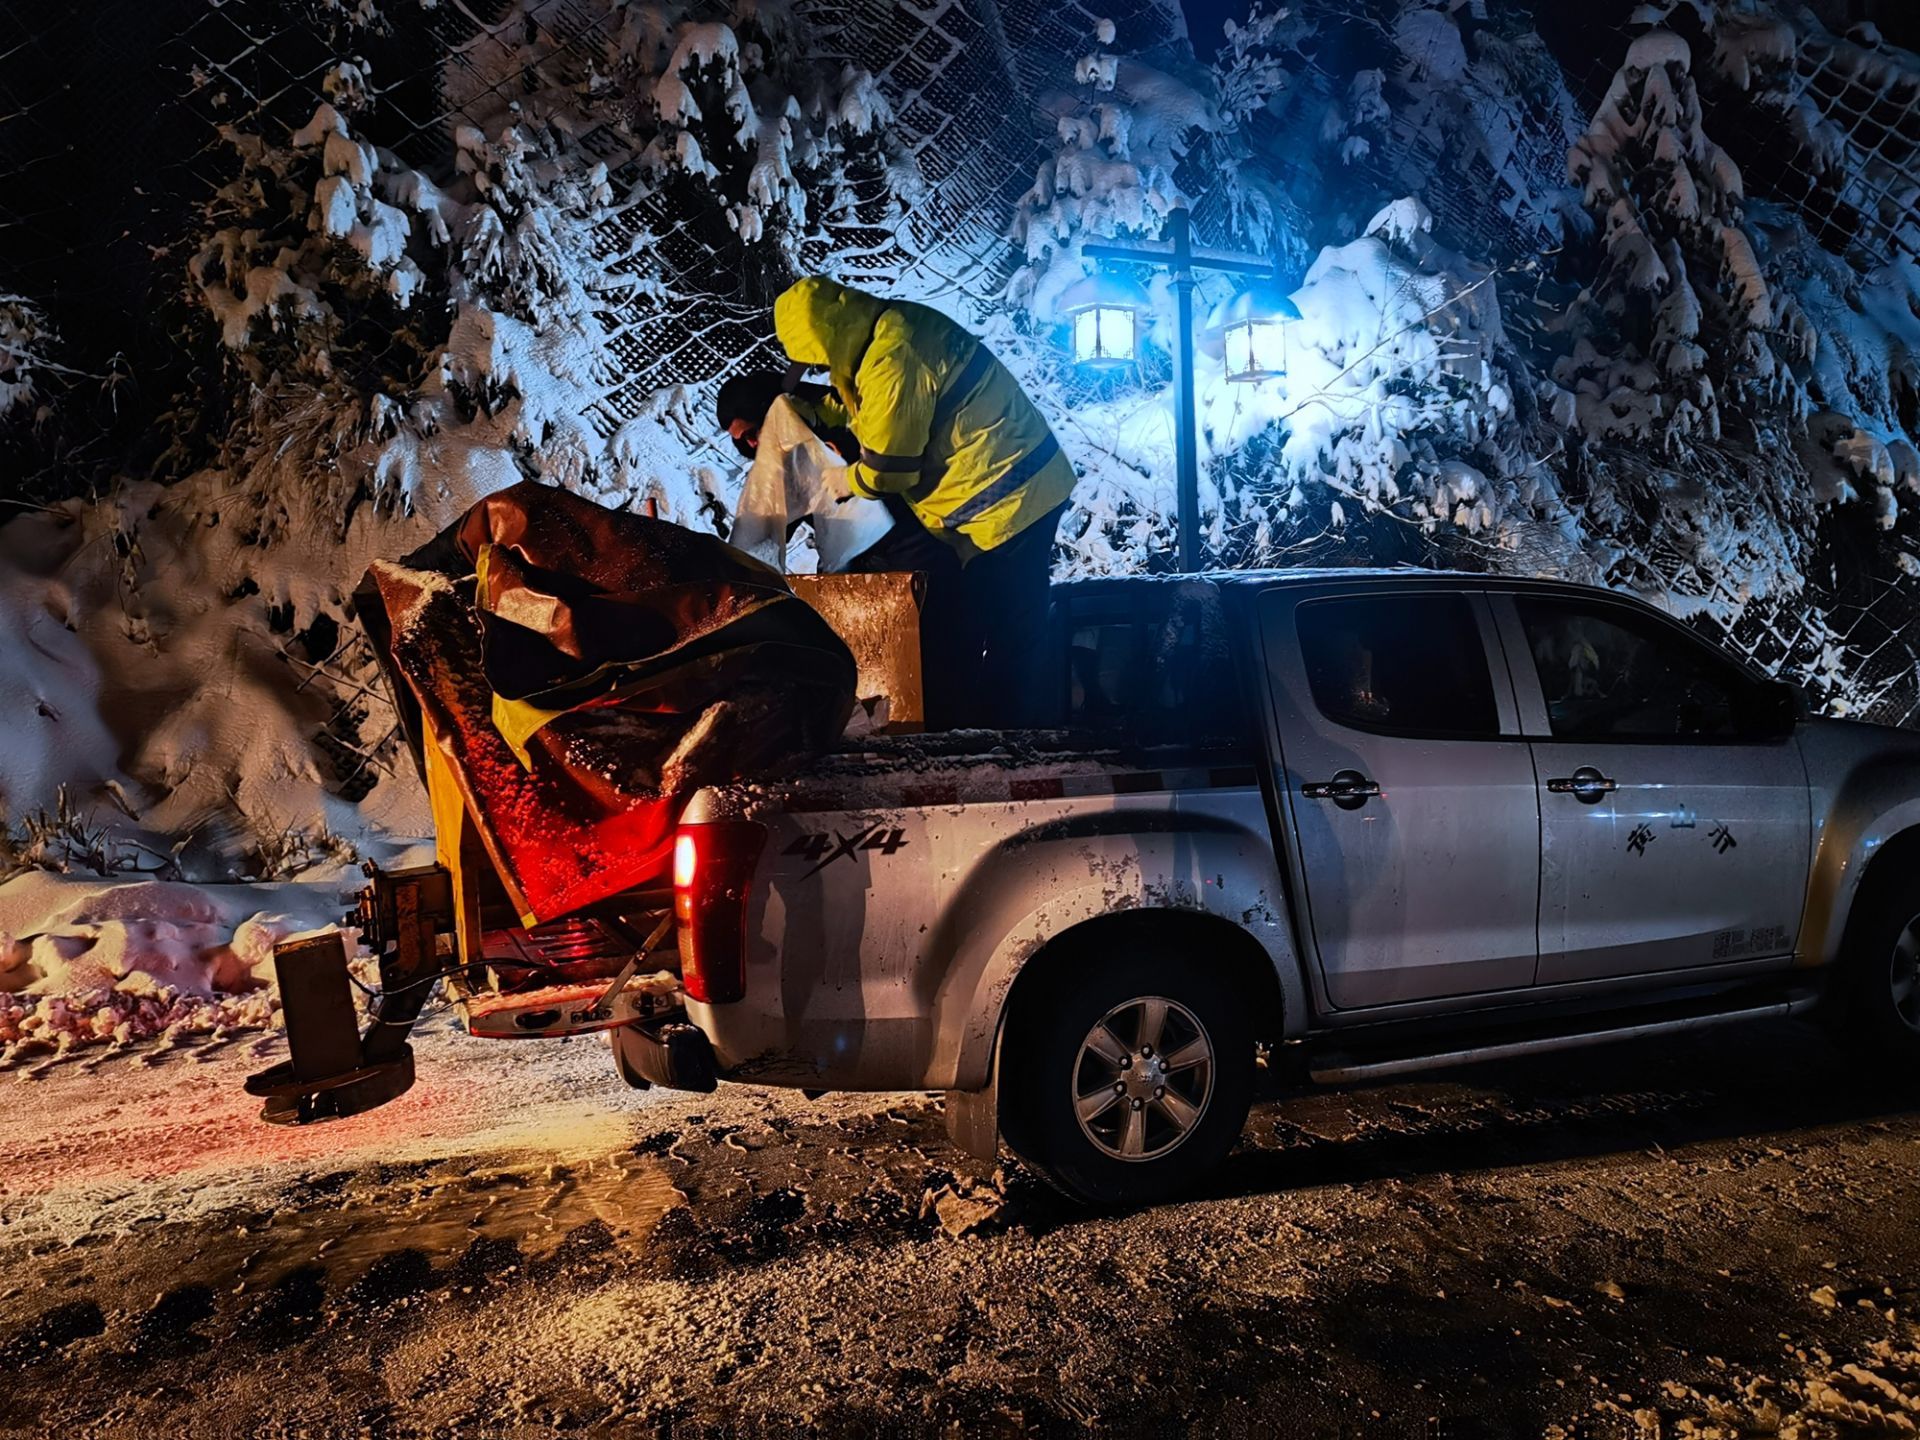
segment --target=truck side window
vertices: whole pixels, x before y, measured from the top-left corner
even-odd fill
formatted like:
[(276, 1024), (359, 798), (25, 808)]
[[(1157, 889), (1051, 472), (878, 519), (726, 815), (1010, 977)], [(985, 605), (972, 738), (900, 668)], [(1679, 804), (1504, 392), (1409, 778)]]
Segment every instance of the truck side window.
[(1621, 737), (1732, 738), (1742, 735), (1741, 720), (1754, 686), (1730, 663), (1699, 642), (1622, 607), (1587, 604), (1520, 594), (1515, 599), (1545, 699), (1554, 738), (1596, 740)]
[(1498, 734), (1497, 708), (1483, 641), (1465, 595), (1425, 592), (1412, 594), (1332, 598), (1303, 603), (1296, 611), (1296, 624), (1315, 705), (1327, 719), (1359, 729), (1440, 737), (1491, 737)]

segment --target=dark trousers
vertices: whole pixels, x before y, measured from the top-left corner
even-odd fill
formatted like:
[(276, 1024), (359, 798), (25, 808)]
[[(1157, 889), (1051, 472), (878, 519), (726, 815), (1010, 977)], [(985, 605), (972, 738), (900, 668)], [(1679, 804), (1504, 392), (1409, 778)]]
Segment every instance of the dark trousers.
[(927, 578), (921, 617), (922, 683), (926, 728), (1009, 727), (1031, 723), (1045, 661), (1044, 636), (1054, 535), (1067, 506), (1059, 507), (995, 549), (975, 555), (962, 569), (956, 549), (928, 531), (905, 505), (888, 504), (897, 523), (889, 533), (847, 565), (850, 572), (921, 571)]
[(1046, 660), (1045, 631), (1050, 584), (1050, 569), (1057, 528), (1066, 508), (1063, 504), (996, 548), (973, 556), (961, 573), (962, 602), (969, 631), (966, 641), (968, 655), (977, 657), (970, 704), (962, 709), (962, 723), (991, 727), (1013, 727), (1033, 723)]

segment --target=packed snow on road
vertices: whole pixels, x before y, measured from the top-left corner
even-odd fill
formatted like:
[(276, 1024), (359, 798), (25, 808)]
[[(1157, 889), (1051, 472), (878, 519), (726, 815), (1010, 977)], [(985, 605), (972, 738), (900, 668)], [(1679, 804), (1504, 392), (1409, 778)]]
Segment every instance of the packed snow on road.
[(1246, 1138), (1210, 1191), (1180, 1204), (1104, 1218), (1074, 1210), (1019, 1172), (972, 1172), (946, 1142), (934, 1096), (824, 1097), (731, 1086), (709, 1096), (609, 1089), (603, 1040), (507, 1045), (464, 1037), (440, 1016), (418, 1040), (426, 1079), (388, 1108), (307, 1130), (260, 1127), (237, 1081), (275, 1048), (269, 1032), (209, 1034), (162, 1049), (105, 1046), (6, 1084), (9, 1118), (0, 1146), (0, 1348), (8, 1432), (435, 1433), (512, 1425), (527, 1435), (609, 1426), (706, 1432), (1269, 1433), (1279, 1414), (1299, 1433), (1416, 1433), (1438, 1416), (1464, 1434), (1897, 1434), (1920, 1400), (1920, 1260), (1911, 1226), (1920, 1126), (1896, 1098), (1860, 1085), (1832, 1046), (1796, 1027), (1625, 1049), (1257, 1105)]

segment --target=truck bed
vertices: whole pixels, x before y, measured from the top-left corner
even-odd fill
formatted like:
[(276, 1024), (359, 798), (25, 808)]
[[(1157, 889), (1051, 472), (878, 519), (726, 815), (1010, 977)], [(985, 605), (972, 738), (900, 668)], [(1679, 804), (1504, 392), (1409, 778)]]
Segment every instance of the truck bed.
[(1091, 794), (1182, 788), (1189, 784), (1250, 784), (1258, 781), (1253, 751), (1229, 742), (1188, 745), (1130, 746), (1087, 732), (963, 730), (906, 736), (874, 736), (846, 746), (789, 775), (714, 788), (716, 793), (737, 801), (746, 818), (761, 810), (890, 810), (922, 806), (1009, 802)]

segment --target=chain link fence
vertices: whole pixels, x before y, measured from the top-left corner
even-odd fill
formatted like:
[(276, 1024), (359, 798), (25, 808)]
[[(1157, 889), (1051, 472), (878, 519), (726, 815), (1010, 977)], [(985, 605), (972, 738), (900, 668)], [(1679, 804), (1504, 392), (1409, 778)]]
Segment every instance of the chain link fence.
[[(946, 0), (894, 5), (802, 2), (793, 16), (811, 35), (810, 54), (827, 65), (856, 65), (875, 74), (896, 115), (892, 135), (905, 144), (925, 188), (905, 214), (893, 214), (885, 176), (877, 164), (848, 175), (853, 204), (800, 246), (799, 271), (838, 269), (875, 288), (979, 298), (995, 291), (1018, 261), (1006, 237), (1007, 221), (1045, 153), (1030, 98), (1070, 79), (1075, 59), (1090, 50), (1097, 16), (1115, 19), (1127, 47), (1148, 49), (1173, 39), (1172, 12), (1154, 0), (1044, 4), (1022, 0), (977, 7)], [(520, 88), (572, 83), (598, 62), (626, 12), (605, 0), (553, 0), (527, 9), (450, 0), (427, 9), (396, 8), (383, 34), (343, 30), (335, 11), (230, 2), (203, 14), (180, 35), (174, 64), (193, 87), (182, 101), (199, 115), (207, 137), (193, 164), (202, 189), (222, 175), (217, 135), (221, 126), (282, 133), (305, 122), (320, 96), (320, 78), (347, 44), (368, 51), (379, 102), (365, 136), (428, 172), (446, 165), (452, 128), (500, 111)], [(616, 202), (595, 229), (594, 250), (614, 271), (642, 263), (659, 266), (667, 299), (642, 295), (598, 314), (614, 376), (592, 411), (603, 438), (648, 410), (653, 396), (671, 386), (688, 387), (704, 404), (721, 379), (759, 361), (771, 363), (771, 302), (795, 276), (769, 247), (749, 244), (711, 207), (677, 207), (670, 189), (643, 183), (640, 151), (613, 113), (576, 140), (606, 166)]]
[(1920, 259), (1920, 68), (1911, 54), (1881, 45), (1860, 43), (1803, 25), (1797, 30), (1789, 58), (1756, 67), (1746, 139), (1749, 154), (1774, 161), (1757, 169), (1762, 183), (1758, 192), (1791, 205), (1806, 217), (1820, 245), (1862, 267)]
[[(577, 83), (594, 68), (624, 10), (604, 0), (448, 0), (387, 5), (375, 25), (327, 0), (162, 0), (143, 8), (12, 12), (0, 128), (0, 290), (33, 298), (69, 333), (61, 384), (102, 395), (81, 408), (80, 432), (144, 422), (214, 361), (191, 345), (177, 298), (197, 205), (235, 172), (228, 131), (282, 136), (310, 118), (327, 72), (343, 58), (363, 59), (379, 99), (364, 136), (430, 173), (449, 163), (451, 129), (551, 84)], [(878, 166), (848, 175), (853, 203), (800, 248), (801, 269), (837, 269), (875, 287), (989, 304), (1021, 258), (1006, 238), (1009, 215), (1051, 147), (1033, 115), (1036, 96), (1067, 85), (1100, 17), (1115, 20), (1122, 54), (1178, 44), (1176, 12), (1156, 0), (865, 3), (801, 0), (793, 8), (823, 62), (860, 65), (877, 75), (925, 193), (898, 213)], [(1920, 232), (1920, 80), (1904, 55), (1805, 30), (1787, 63), (1758, 75), (1750, 92), (1706, 80), (1709, 131), (1744, 164), (1750, 195), (1793, 207), (1826, 247), (1859, 267), (1915, 256)], [(710, 208), (693, 213), (641, 181), (640, 158), (615, 114), (576, 138), (606, 165), (617, 202), (595, 228), (595, 254), (617, 272), (642, 256), (664, 272), (663, 291), (611, 302), (596, 315), (610, 364), (590, 419), (607, 438), (677, 385), (704, 411), (721, 377), (772, 360), (769, 302), (793, 277), (774, 248), (747, 244)], [(1509, 180), (1514, 170), (1553, 174), (1624, 56), (1631, 33), (1622, 4), (1616, 21), (1569, 23), (1558, 6), (1536, 16), (1551, 52), (1510, 52), (1518, 99), (1497, 146), (1462, 143), (1469, 131), (1402, 110), (1357, 170), (1381, 194), (1420, 193), (1451, 243), (1498, 260), (1551, 246), (1555, 220)], [(1728, 640), (1766, 668), (1813, 676), (1837, 652), (1876, 717), (1911, 724), (1920, 714), (1914, 587), (1890, 565), (1888, 547), (1823, 521), (1809, 596), (1742, 606)], [(342, 786), (362, 784), (373, 761), (354, 747), (380, 729), (350, 657), (309, 657), (310, 683), (334, 692)], [(1711, 613), (1740, 579), (1713, 572), (1681, 547), (1662, 544), (1635, 558), (1653, 584)], [(1314, 562), (1443, 558), (1428, 539), (1396, 533), (1298, 538), (1284, 554)], [(1204, 236), (1224, 239), (1223, 203), (1198, 151), (1181, 170)], [(1328, 162), (1309, 144), (1284, 151), (1301, 173)], [(1332, 92), (1350, 79), (1330, 57), (1314, 79)], [(1572, 106), (1546, 72), (1558, 62)], [(1250, 143), (1276, 148), (1257, 124)]]
[[(1008, 220), (1048, 149), (1031, 100), (1071, 81), (1075, 59), (1091, 50), (1097, 17), (1115, 20), (1123, 48), (1149, 50), (1175, 40), (1173, 12), (1155, 0), (975, 5), (939, 0), (910, 4), (802, 3), (793, 16), (810, 33), (809, 54), (830, 70), (847, 64), (873, 72), (896, 115), (889, 134), (904, 145), (922, 184), (916, 203), (899, 213), (878, 163), (848, 173), (850, 200), (799, 247), (798, 271), (837, 271), (873, 288), (988, 303), (1022, 259), (1007, 237)], [(363, 64), (376, 99), (355, 131), (430, 175), (448, 169), (454, 128), (499, 116), (519, 95), (578, 84), (604, 61), (625, 10), (607, 0), (549, 0), (531, 7), (471, 0), (389, 7), (378, 26), (361, 26), (332, 6), (231, 0), (194, 11), (162, 51), (161, 69), (178, 94), (166, 106), (176, 155), (161, 183), (175, 195), (207, 196), (234, 176), (230, 132), (282, 137), (310, 119), (329, 71), (344, 58)], [(613, 295), (593, 314), (606, 377), (586, 416), (604, 442), (635, 418), (660, 414), (660, 393), (680, 386), (703, 414), (722, 379), (749, 368), (784, 365), (771, 340), (771, 302), (797, 276), (774, 247), (746, 243), (713, 205), (687, 206), (645, 176), (639, 144), (611, 105), (574, 141), (605, 166), (615, 200), (591, 231), (592, 256), (614, 277), (652, 273), (660, 283)], [(289, 634), (279, 650), (303, 690), (328, 698), (329, 717), (312, 738), (331, 766), (333, 791), (355, 801), (405, 761), (390, 700), (376, 684), (365, 637), (349, 629), (323, 643)], [(714, 469), (729, 473), (739, 461), (696, 427), (678, 436), (677, 455), (709, 445)], [(186, 215), (155, 224), (176, 247), (165, 264), (179, 268)]]
[[(1920, 257), (1920, 59), (1896, 47), (1835, 37), (1810, 11), (1796, 8), (1772, 46), (1758, 46), (1743, 85), (1714, 57), (1723, 43), (1739, 46), (1739, 26), (1724, 24), (1719, 36), (1705, 33), (1691, 8), (1678, 5), (1666, 21), (1690, 42), (1706, 131), (1739, 165), (1748, 201), (1777, 205), (1801, 218), (1815, 242), (1859, 272)], [(1705, 564), (1686, 546), (1663, 540), (1633, 558), (1649, 585), (1674, 595), (1716, 637), (1767, 671), (1805, 682), (1818, 698), (1852, 714), (1891, 724), (1920, 725), (1920, 586), (1898, 557), (1920, 557), (1920, 535), (1909, 512), (1889, 531), (1855, 505), (1824, 511), (1805, 536), (1807, 587), (1803, 593), (1754, 601), (1741, 593), (1742, 577)], [(1601, 102), (1637, 29), (1623, 21), (1596, 47), (1588, 30), (1581, 45), (1556, 47), (1580, 110), (1589, 113)], [(1909, 396), (1906, 414), (1896, 417), (1910, 434), (1920, 419)], [(1731, 473), (1725, 481), (1752, 489), (1750, 473)], [(1807, 528), (1800, 517), (1775, 516), (1776, 523)], [(1730, 609), (1739, 616), (1730, 626), (1711, 618)]]
[[(197, 210), (237, 169), (227, 134), (282, 138), (311, 117), (328, 71), (345, 58), (363, 65), (378, 99), (361, 136), (429, 174), (451, 164), (453, 127), (501, 112), (521, 94), (577, 84), (596, 70), (629, 10), (608, 0), (458, 0), (351, 7), (320, 0), (159, 0), (121, 24), (124, 8), (13, 15), (15, 41), (4, 62), (14, 89), (0, 103), (0, 295), (24, 295), (56, 320), (75, 365), (40, 377), (61, 392), (108, 382), (107, 359), (119, 352), (146, 389), (147, 416), (213, 363), (179, 299)], [(890, 134), (905, 145), (925, 189), (905, 214), (893, 212), (880, 166), (848, 174), (852, 203), (799, 249), (799, 270), (835, 269), (876, 288), (979, 299), (993, 295), (1019, 260), (1005, 230), (1047, 149), (1032, 97), (1068, 82), (1101, 17), (1116, 22), (1122, 50), (1149, 51), (1177, 40), (1177, 10), (1159, 0), (848, 3), (802, 0), (791, 8), (816, 62), (870, 70), (896, 113)], [(686, 207), (642, 178), (635, 142), (612, 112), (576, 140), (606, 165), (618, 202), (598, 225), (593, 249), (612, 271), (658, 265), (668, 299), (638, 294), (599, 313), (612, 377), (591, 416), (604, 438), (643, 413), (657, 392), (684, 385), (704, 404), (722, 377), (771, 354), (770, 302), (795, 276), (774, 247), (747, 244), (714, 206)], [(50, 474), (42, 499), (76, 487)]]

